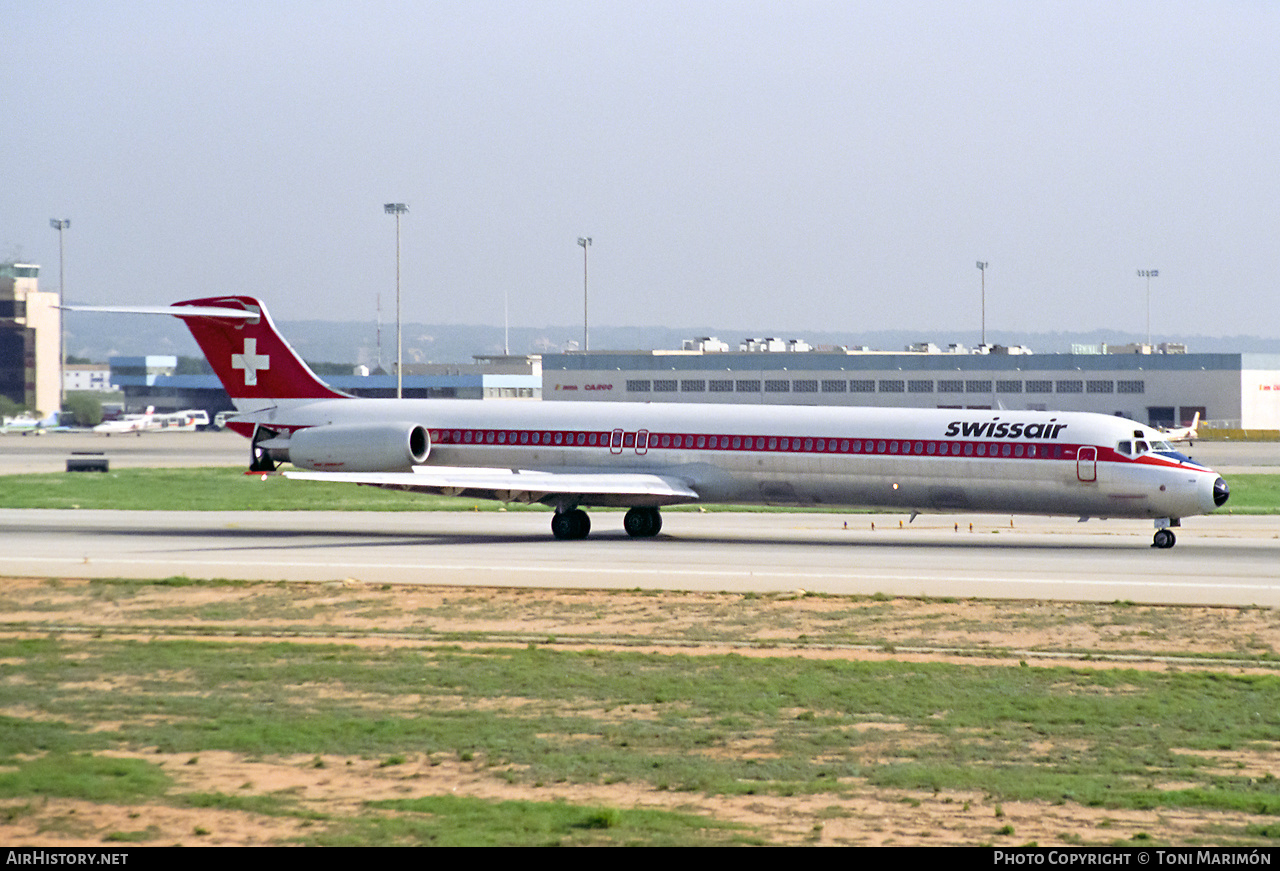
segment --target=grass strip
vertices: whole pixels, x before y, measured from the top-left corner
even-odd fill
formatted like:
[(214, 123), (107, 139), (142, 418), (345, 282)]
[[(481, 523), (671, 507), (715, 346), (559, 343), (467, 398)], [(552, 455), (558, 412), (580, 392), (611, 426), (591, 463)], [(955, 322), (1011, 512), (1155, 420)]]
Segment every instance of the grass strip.
[[(320, 482), (289, 481), (278, 476), (247, 475), (236, 468), (203, 468), (123, 469), (101, 474), (62, 472), (0, 476), (0, 508), (153, 510), (166, 511), (313, 510), (370, 511), (549, 510), (544, 507), (388, 491), (373, 487)], [(1280, 514), (1280, 475), (1264, 474), (1230, 475), (1231, 497), (1224, 514)], [(733, 506), (705, 506), (711, 510), (783, 510), (787, 509)], [(846, 509), (817, 509), (847, 513)], [(793, 510), (814, 511), (813, 506)]]
[(4, 709), (30, 711), (31, 717), (8, 717), (2, 727), (39, 720), (65, 750), (21, 763), (0, 782), (4, 796), (56, 793), (62, 768), (88, 768), (97, 781), (127, 782), (114, 771), (98, 772), (88, 751), (104, 747), (186, 754), (223, 750), (251, 756), (342, 755), (420, 765), (448, 757), (519, 782), (637, 783), (652, 789), (731, 795), (841, 794), (860, 782), (905, 789), (980, 791), (999, 800), (1039, 800), (1121, 808), (1198, 807), (1280, 817), (1280, 783), (1274, 770), (1280, 722), (1280, 676), (1115, 669), (1051, 668), (706, 655), (694, 656), (544, 649), (364, 648), (352, 645), (50, 638), (0, 644), (10, 681), (0, 691)]

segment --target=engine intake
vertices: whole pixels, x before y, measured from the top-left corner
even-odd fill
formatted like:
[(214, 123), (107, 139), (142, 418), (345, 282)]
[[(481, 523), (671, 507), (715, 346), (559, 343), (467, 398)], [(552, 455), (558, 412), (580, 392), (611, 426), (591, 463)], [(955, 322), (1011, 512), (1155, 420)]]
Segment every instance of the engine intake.
[(414, 466), (425, 462), (430, 453), (431, 443), (428, 431), (421, 425), (408, 423), (366, 425), (361, 424), (317, 426), (294, 432), (289, 441), (287, 461), (301, 468), (317, 471), (357, 472), (408, 471)]

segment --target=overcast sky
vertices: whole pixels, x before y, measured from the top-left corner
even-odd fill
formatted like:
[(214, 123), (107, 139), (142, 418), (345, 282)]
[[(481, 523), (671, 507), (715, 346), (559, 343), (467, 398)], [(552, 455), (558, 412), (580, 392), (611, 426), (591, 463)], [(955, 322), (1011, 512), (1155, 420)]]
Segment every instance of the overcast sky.
[(0, 102), (6, 113), (0, 144), (0, 256), (42, 263), (42, 287), (57, 288), (58, 245), (49, 218), (67, 218), (67, 293), (72, 302), (140, 305), (229, 292), (262, 295), (277, 318), (371, 319), (380, 292), (385, 321), (395, 306), (395, 226), (383, 203), (407, 202), (401, 242), (406, 321), (501, 324), (506, 291), (513, 325), (582, 323), (582, 236), (589, 236), (592, 324), (763, 325), (785, 332), (888, 329), (977, 330), (981, 319), (979, 259), (987, 261), (987, 329), (1038, 331), (1110, 328), (1146, 333), (1145, 284), (1135, 271), (1153, 267), (1154, 333), (1280, 336), (1280, 4), (1271, 0), (800, 2), (482, 0), (371, 2), (1, 0)]

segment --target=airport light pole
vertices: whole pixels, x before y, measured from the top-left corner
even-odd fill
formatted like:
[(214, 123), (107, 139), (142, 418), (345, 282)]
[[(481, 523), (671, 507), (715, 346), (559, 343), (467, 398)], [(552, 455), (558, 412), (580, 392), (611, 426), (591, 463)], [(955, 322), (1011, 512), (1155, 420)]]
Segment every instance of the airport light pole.
[(583, 351), (589, 350), (588, 315), (588, 260), (587, 251), (592, 242), (591, 237), (578, 237), (577, 244), (583, 248), (584, 256), (584, 328)]
[(384, 207), (384, 213), (395, 215), (396, 225), (396, 329), (397, 351), (397, 399), (402, 398), (403, 380), (401, 311), (400, 226), (401, 216), (409, 211), (405, 203), (386, 203)]
[(1150, 283), (1151, 278), (1158, 277), (1159, 271), (1154, 269), (1144, 270), (1137, 270), (1137, 275), (1146, 279), (1146, 298), (1147, 320), (1147, 346), (1151, 347), (1151, 306)]
[[(64, 257), (64, 231), (70, 227), (70, 219), (50, 219), (50, 226), (58, 231), (59, 241), (59, 305), (64, 306), (68, 303), (65, 296)], [(65, 369), (66, 365), (65, 346), (65, 315), (60, 311), (59, 320), (59, 369), (58, 373), (59, 391), (59, 414), (65, 404)]]
[(985, 334), (985, 271), (990, 263), (983, 261), (977, 261), (976, 265), (981, 273), (981, 346), (986, 347)]

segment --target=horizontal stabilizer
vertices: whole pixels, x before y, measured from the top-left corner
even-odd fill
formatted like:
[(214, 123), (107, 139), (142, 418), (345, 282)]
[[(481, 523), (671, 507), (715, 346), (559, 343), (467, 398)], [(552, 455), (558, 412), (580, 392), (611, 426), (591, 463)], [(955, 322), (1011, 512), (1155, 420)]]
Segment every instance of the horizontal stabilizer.
[(72, 305), (58, 307), (64, 311), (111, 313), (168, 315), (178, 317), (204, 317), (249, 320), (261, 316), (257, 312), (234, 308), (183, 306), (87, 306)]

